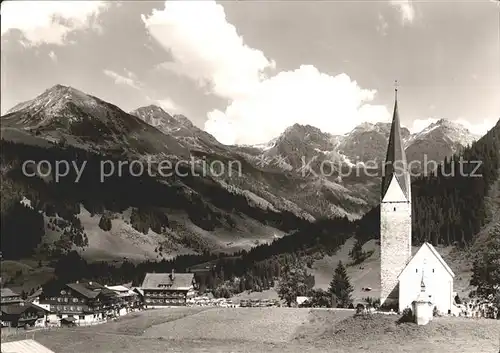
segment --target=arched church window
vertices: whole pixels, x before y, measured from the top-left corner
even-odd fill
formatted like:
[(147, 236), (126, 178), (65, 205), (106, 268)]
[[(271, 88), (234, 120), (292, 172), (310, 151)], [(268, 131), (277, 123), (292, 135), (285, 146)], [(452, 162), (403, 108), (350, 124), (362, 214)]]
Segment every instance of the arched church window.
[(416, 273), (418, 273), (418, 269), (416, 269)]
[(433, 268), (432, 270), (433, 274), (435, 272)]
[(394, 207), (394, 211), (396, 211), (396, 207)]

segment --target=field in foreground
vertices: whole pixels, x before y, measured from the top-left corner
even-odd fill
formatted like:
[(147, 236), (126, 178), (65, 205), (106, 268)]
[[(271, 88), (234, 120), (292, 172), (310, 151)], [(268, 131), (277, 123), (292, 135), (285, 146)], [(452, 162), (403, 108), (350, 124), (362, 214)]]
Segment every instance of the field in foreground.
[(329, 309), (255, 308), (175, 308), (134, 313), (117, 321), (98, 326), (35, 332), (34, 339), (57, 352), (133, 353), (174, 352), (243, 352), (341, 352), (350, 353), (359, 352), (382, 353), (402, 352), (477, 353), (498, 353), (500, 322), (492, 320), (475, 320), (456, 318), (438, 318), (426, 326), (420, 327), (413, 324), (397, 324), (396, 316), (376, 315), (366, 318), (352, 316), (353, 311)]

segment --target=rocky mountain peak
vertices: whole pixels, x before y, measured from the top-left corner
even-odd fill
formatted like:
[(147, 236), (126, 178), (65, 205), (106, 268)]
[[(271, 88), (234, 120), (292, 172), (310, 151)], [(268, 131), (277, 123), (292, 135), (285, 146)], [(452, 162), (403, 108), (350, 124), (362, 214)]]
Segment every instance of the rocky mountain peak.
[(188, 128), (192, 128), (193, 126), (192, 122), (189, 119), (182, 115), (172, 115), (167, 112), (162, 108), (156, 105), (148, 105), (137, 109), (130, 112), (130, 114), (136, 116), (144, 121), (149, 124), (156, 127), (161, 126), (168, 130), (174, 128), (184, 127)]
[(78, 105), (92, 104), (96, 102), (98, 99), (69, 86), (65, 86), (60, 84), (57, 84), (46, 90), (35, 98), (18, 104), (5, 113), (8, 114), (19, 111), (23, 109), (29, 108), (33, 110), (52, 108), (54, 110), (62, 109), (67, 102), (72, 102)]

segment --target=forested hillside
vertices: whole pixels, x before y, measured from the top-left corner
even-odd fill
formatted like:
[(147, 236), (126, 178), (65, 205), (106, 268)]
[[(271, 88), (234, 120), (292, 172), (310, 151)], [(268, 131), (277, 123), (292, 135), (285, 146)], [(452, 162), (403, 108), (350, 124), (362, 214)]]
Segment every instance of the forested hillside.
[[(44, 227), (44, 216), (54, 218), (54, 223), (48, 225), (49, 229), (57, 229), (63, 235), (52, 250), (65, 252), (75, 247), (86, 247), (87, 236), (78, 216), (81, 205), (93, 215), (102, 215), (98, 226), (108, 232), (110, 225), (105, 213), (119, 213), (128, 208), (133, 208), (130, 221), (133, 228), (146, 235), (150, 229), (159, 234), (165, 234), (165, 241), (172, 240), (164, 231), (169, 225), (168, 215), (176, 210), (184, 212), (195, 226), (205, 231), (211, 231), (219, 227), (233, 228), (242, 215), (286, 232), (299, 228), (311, 222), (286, 211), (273, 209), (249, 202), (247, 196), (223, 187), (209, 176), (202, 178), (193, 175), (193, 170), (188, 166), (179, 166), (180, 173), (186, 175), (181, 178), (175, 175), (160, 180), (145, 174), (139, 176), (127, 168), (101, 180), (101, 161), (112, 161), (116, 166), (122, 159), (67, 146), (63, 148), (56, 145), (47, 148), (10, 142), (2, 140), (0, 144), (1, 153), (2, 205), (1, 240), (3, 256), (7, 259), (17, 259), (32, 255), (47, 231)], [(78, 180), (74, 167), (55, 183), (53, 173), (46, 178), (26, 176), (22, 170), (22, 163), (27, 160), (46, 161), (54, 171), (58, 161), (75, 161), (80, 167), (85, 160), (85, 169)], [(176, 240), (191, 248), (197, 248), (196, 239), (186, 236)], [(24, 197), (30, 200), (30, 205), (19, 204)], [(36, 172), (29, 168), (28, 173)], [(199, 246), (200, 253), (205, 249)], [(24, 246), (19, 246), (20, 240)]]

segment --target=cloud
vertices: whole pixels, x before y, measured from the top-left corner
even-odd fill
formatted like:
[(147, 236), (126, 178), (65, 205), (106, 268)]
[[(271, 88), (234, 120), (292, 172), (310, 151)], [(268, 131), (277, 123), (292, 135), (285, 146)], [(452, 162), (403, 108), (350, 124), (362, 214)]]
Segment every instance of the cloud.
[(398, 8), (400, 12), (401, 16), (402, 23), (404, 24), (409, 23), (409, 24), (413, 23), (415, 16), (415, 10), (411, 1), (409, 0), (390, 0), (390, 5)]
[(378, 23), (376, 28), (378, 33), (379, 33), (383, 36), (386, 36), (387, 34), (388, 24), (386, 20), (384, 19), (383, 15), (379, 13), (378, 16)]
[(271, 69), (276, 65), (273, 61), (266, 58), (262, 51), (251, 48), (243, 43), (243, 38), (239, 36), (234, 26), (226, 21), (224, 8), (213, 1), (165, 1), (165, 10), (159, 11), (155, 9), (150, 16), (142, 15), (142, 19), (147, 29), (154, 39), (165, 48), (169, 49), (175, 61), (161, 65), (166, 69), (189, 78), (208, 88), (221, 97), (230, 98), (237, 96), (242, 96), (254, 90), (259, 83), (265, 69)]
[[(472, 133), (479, 136), (482, 136), (496, 124), (497, 120), (493, 119), (484, 119), (481, 121), (476, 120), (473, 124), (467, 120), (460, 118), (461, 119), (449, 120), (453, 123), (461, 125), (467, 129)], [(440, 119), (434, 118), (429, 118), (425, 119), (415, 119), (410, 130), (413, 134), (421, 131), (430, 125), (437, 122)]]
[(233, 100), (224, 111), (216, 110), (209, 113), (205, 129), (216, 137), (223, 136), (220, 141), (226, 143), (239, 143), (254, 144), (268, 141), (277, 136), (294, 123), (314, 125), (324, 131), (339, 134), (346, 133), (362, 122), (367, 121), (375, 122), (389, 120), (389, 113), (384, 106), (375, 106), (364, 103), (374, 98), (375, 91), (363, 89), (346, 74), (331, 76), (320, 72), (314, 66), (304, 65), (293, 71), (281, 72), (275, 76), (260, 82), (257, 89), (243, 99)]
[(49, 54), (48, 54), (52, 61), (57, 62), (58, 59), (57, 56), (54, 51), (50, 51)]
[(72, 31), (96, 27), (95, 16), (108, 7), (108, 4), (102, 1), (3, 1), (1, 4), (1, 35), (3, 36), (11, 30), (17, 30), (21, 31), (25, 38), (27, 43), (34, 46), (46, 43), (62, 45), (67, 34)]
[(113, 79), (114, 79), (115, 84), (120, 84), (129, 86), (136, 89), (141, 89), (142, 84), (138, 81), (137, 82), (137, 77), (131, 72), (126, 69), (124, 69), (125, 73), (126, 73), (127, 77), (121, 75), (113, 71), (105, 69), (103, 72), (105, 75)]
[(266, 57), (262, 51), (249, 47), (238, 33), (233, 25), (227, 22), (223, 7), (212, 1), (191, 2), (167, 1), (163, 11), (154, 10), (151, 16), (142, 16), (145, 25), (154, 39), (172, 54), (174, 61), (163, 65), (164, 69), (175, 72), (199, 83), (213, 94), (228, 100), (226, 109), (210, 111), (204, 129), (225, 144), (253, 144), (266, 142), (277, 136), (294, 123), (309, 124), (331, 133), (346, 133), (358, 124), (365, 121), (391, 121), (387, 107), (367, 104), (374, 99), (376, 91), (362, 88), (346, 74), (332, 76), (322, 73), (315, 66), (303, 65), (294, 70), (274, 73), (276, 65), (274, 61)]

